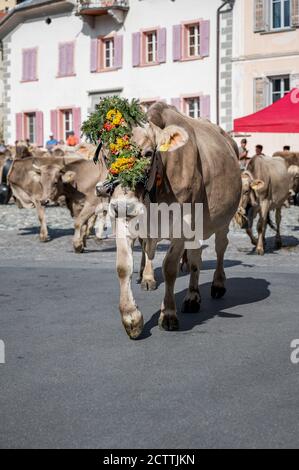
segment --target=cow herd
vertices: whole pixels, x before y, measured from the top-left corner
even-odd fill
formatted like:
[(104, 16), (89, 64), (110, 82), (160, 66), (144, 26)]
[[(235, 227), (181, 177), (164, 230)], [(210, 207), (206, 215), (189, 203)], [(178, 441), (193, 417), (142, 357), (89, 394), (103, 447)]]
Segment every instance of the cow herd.
[[(89, 234), (95, 228), (96, 237), (101, 238), (107, 215), (107, 203), (118, 227), (123, 227), (125, 236), (116, 237), (116, 264), (120, 287), (120, 310), (122, 321), (128, 335), (136, 339), (143, 331), (143, 317), (135, 302), (131, 286), (133, 267), (133, 249), (136, 237), (128, 229), (129, 220), (142, 212), (149, 202), (170, 205), (175, 203), (180, 206), (202, 204), (203, 237), (205, 241), (215, 234), (215, 247), (217, 262), (210, 293), (214, 299), (221, 298), (226, 292), (225, 283), (224, 258), (228, 243), (229, 226), (234, 219), (246, 230), (259, 255), (264, 255), (266, 229), (268, 224), (275, 228), (277, 248), (281, 247), (280, 225), (282, 208), (289, 205), (299, 192), (299, 155), (289, 152), (280, 152), (272, 157), (256, 156), (249, 163), (246, 170), (241, 173), (238, 158), (238, 149), (232, 138), (220, 128), (206, 120), (197, 120), (184, 116), (173, 107), (161, 102), (153, 105), (148, 112), (148, 123), (143, 127), (134, 127), (132, 139), (140, 148), (141, 155), (152, 158), (146, 185), (139, 185), (133, 190), (116, 185), (106, 184), (108, 172), (106, 165), (105, 148), (101, 152), (98, 164), (93, 163), (94, 145), (82, 144), (73, 149), (58, 147), (51, 152), (19, 145), (7, 155), (2, 156), (2, 168), (6, 159), (12, 159), (7, 178), (15, 203), (20, 207), (35, 207), (40, 221), (40, 240), (44, 242), (49, 240), (45, 209), (48, 203), (65, 204), (74, 219), (73, 247), (76, 253), (83, 253)], [(188, 267), (190, 274), (189, 286), (182, 308), (183, 312), (199, 312), (201, 300), (199, 286), (202, 252), (201, 240), (192, 248), (187, 248), (185, 236), (175, 237), (171, 226), (169, 238), (170, 244), (163, 263), (163, 272), (165, 283), (165, 291), (158, 325), (164, 330), (177, 330), (179, 326), (174, 293), (174, 286), (182, 259)], [(156, 288), (152, 263), (159, 238), (154, 239), (147, 236), (140, 240), (143, 249), (140, 276), (140, 282), (145, 289), (152, 290)], [(275, 227), (269, 215), (275, 209), (276, 221)], [(253, 222), (258, 216), (256, 239), (253, 229)], [(119, 206), (126, 208), (125, 213), (119, 214)], [(194, 225), (194, 211), (189, 224)]]

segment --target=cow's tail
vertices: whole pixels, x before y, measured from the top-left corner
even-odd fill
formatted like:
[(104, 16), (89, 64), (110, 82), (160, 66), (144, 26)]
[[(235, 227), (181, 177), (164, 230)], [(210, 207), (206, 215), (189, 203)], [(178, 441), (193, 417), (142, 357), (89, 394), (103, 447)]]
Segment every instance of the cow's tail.
[(270, 213), (268, 213), (267, 222), (267, 223), (270, 227), (272, 230), (277, 231), (277, 228), (273, 222), (271, 218)]

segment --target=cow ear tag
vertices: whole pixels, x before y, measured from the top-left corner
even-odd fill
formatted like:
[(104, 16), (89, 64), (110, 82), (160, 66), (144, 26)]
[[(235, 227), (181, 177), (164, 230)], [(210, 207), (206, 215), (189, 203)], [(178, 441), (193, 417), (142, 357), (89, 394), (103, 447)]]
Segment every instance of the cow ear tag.
[(168, 151), (171, 145), (170, 142), (168, 142), (163, 144), (159, 147), (159, 151), (164, 152)]

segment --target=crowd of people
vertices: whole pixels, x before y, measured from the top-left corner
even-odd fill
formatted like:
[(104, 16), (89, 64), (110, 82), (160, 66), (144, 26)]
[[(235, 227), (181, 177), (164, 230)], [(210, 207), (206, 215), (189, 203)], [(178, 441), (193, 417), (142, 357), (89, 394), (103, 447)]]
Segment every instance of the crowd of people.
[[(255, 150), (255, 154), (251, 156), (249, 154), (248, 143), (246, 138), (245, 138), (241, 140), (241, 145), (239, 148), (239, 159), (241, 170), (245, 170), (246, 169), (249, 162), (253, 157), (258, 156), (266, 156), (263, 152), (263, 145), (260, 144), (256, 145)], [(289, 152), (292, 148), (288, 145), (283, 146), (283, 151)]]

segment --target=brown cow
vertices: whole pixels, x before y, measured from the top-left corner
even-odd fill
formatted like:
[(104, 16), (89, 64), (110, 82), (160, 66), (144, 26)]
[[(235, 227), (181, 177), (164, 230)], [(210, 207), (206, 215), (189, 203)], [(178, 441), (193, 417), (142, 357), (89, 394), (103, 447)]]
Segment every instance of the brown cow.
[(273, 153), (273, 157), (280, 157), (284, 159), (288, 167), (292, 165), (296, 165), (299, 166), (299, 152), (282, 151), (278, 152), (280, 151)]
[[(130, 218), (144, 210), (144, 203), (149, 196), (158, 203), (165, 203), (168, 207), (173, 203), (177, 203), (180, 209), (186, 203), (191, 203), (192, 209), (191, 226), (196, 222), (194, 215), (195, 203), (203, 204), (203, 239), (209, 239), (214, 233), (217, 258), (217, 265), (210, 294), (215, 298), (221, 298), (225, 293), (224, 255), (228, 244), (229, 225), (237, 209), (241, 194), (241, 179), (235, 144), (227, 134), (216, 126), (205, 120), (197, 120), (184, 116), (174, 108), (164, 103), (155, 103), (148, 112), (149, 124), (142, 128), (134, 128), (133, 137), (142, 150), (141, 155), (153, 157), (146, 194), (142, 189), (134, 192), (120, 186), (116, 187), (112, 197), (111, 203), (119, 228), (123, 228), (127, 237), (117, 237), (117, 269), (120, 285), (120, 311), (124, 327), (131, 338), (137, 338), (143, 330), (143, 318), (135, 303), (131, 287), (131, 279), (133, 271), (133, 259), (132, 248), (134, 240), (133, 235), (126, 230)], [(165, 294), (158, 325), (165, 330), (174, 330), (178, 329), (174, 288), (180, 261), (185, 248), (186, 237), (182, 234), (177, 238), (172, 235), (170, 247), (163, 263), (163, 270), (165, 281)], [(183, 311), (199, 311), (201, 301), (198, 284), (201, 263), (202, 247), (200, 240), (194, 239), (197, 244), (195, 249), (188, 249), (188, 261), (191, 273), (189, 287), (183, 306)], [(156, 240), (146, 239), (146, 251), (150, 259), (153, 255)], [(126, 209), (125, 216), (121, 218), (117, 209), (123, 204)], [(99, 185), (100, 194), (105, 194), (105, 187)], [(170, 223), (171, 232), (175, 230), (174, 223)]]
[(95, 183), (106, 177), (106, 168), (100, 165), (96, 167), (92, 161), (76, 157), (69, 157), (53, 156), (48, 154), (48, 156), (36, 157), (28, 157), (24, 159), (15, 159), (9, 174), (9, 181), (14, 195), (22, 207), (36, 207), (41, 225), (40, 240), (45, 241), (49, 240), (44, 207), (49, 203), (57, 201), (60, 196), (65, 196), (67, 206), (75, 220), (75, 230), (73, 242), (75, 251), (79, 253), (83, 251), (86, 237), (88, 232), (88, 223), (94, 223), (96, 215), (100, 213), (101, 204), (95, 194)]
[[(276, 210), (276, 247), (280, 248), (282, 244), (280, 232), (281, 216), (281, 210), (289, 195), (290, 183), (290, 177), (284, 159), (258, 156), (254, 156), (250, 161), (248, 165), (247, 170), (242, 173), (242, 195), (236, 216), (236, 220), (242, 228), (245, 228), (256, 250), (259, 255), (264, 255), (265, 247), (265, 237), (267, 225), (270, 219), (269, 216), (271, 210)], [(252, 231), (253, 220), (259, 214), (260, 218), (258, 224), (258, 239), (255, 238)]]

